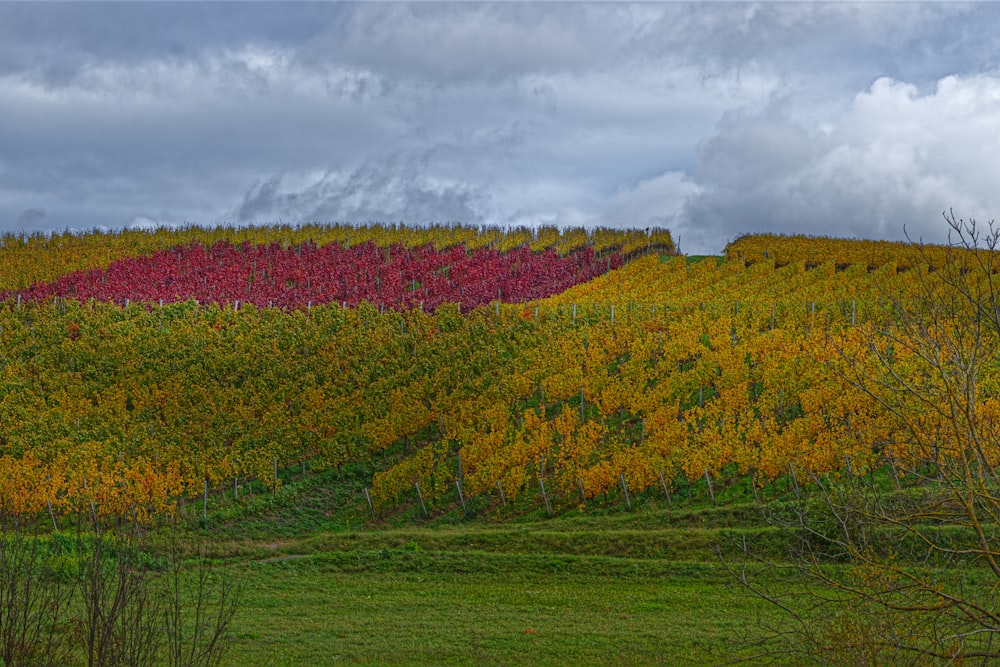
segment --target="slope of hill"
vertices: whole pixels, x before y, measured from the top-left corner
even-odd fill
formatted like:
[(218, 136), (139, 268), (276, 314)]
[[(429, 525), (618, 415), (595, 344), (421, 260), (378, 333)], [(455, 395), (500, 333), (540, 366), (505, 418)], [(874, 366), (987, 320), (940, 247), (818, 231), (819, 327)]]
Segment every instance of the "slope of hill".
[[(311, 263), (316, 246), (285, 251), (275, 247), (189, 246), (136, 261), (140, 276), (119, 265), (11, 293), (0, 313), (3, 449), (0, 495), (25, 511), (72, 511), (84, 502), (114, 514), (134, 505), (145, 515), (157, 514), (174, 500), (255, 480), (274, 487), (277, 468), (306, 460), (315, 470), (361, 461), (375, 467), (368, 496), (377, 517), (420, 506), (423, 515), (481, 497), (494, 508), (525, 495), (553, 513), (657, 487), (665, 492), (702, 477), (718, 487), (749, 474), (760, 484), (798, 469), (803, 476), (839, 471), (849, 459), (858, 471), (910, 460), (907, 445), (894, 439), (892, 416), (872, 409), (871, 400), (837, 375), (846, 350), (862, 363), (874, 363), (867, 344), (892, 318), (892, 295), (906, 294), (928, 269), (849, 264), (817, 254), (827, 247), (852, 257), (854, 243), (823, 241), (809, 257), (776, 268), (775, 262), (689, 261), (650, 254), (595, 277), (618, 263), (616, 253), (600, 262), (586, 243), (566, 261), (549, 252), (444, 251), (356, 245), (349, 261)], [(312, 271), (319, 294), (332, 282), (354, 285), (350, 303), (341, 301), (342, 291), (297, 310), (254, 306), (254, 299), (199, 305), (180, 288), (218, 291), (252, 264), (273, 283), (291, 283), (297, 299), (282, 306), (302, 305)], [(369, 263), (381, 267), (393, 255), (420, 268), (424, 287), (407, 293), (396, 288), (417, 282), (408, 274), (397, 281), (386, 304), (360, 299), (378, 294), (379, 278), (362, 274)], [(109, 275), (113, 284), (133, 284), (142, 303), (114, 303), (122, 292), (99, 290)], [(95, 298), (49, 297), (81, 290), (83, 278)], [(480, 305), (495, 288), (500, 295), (520, 302)], [(193, 281), (170, 273), (186, 263), (206, 265), (187, 274)], [(471, 300), (455, 307), (443, 301), (467, 289)], [(240, 279), (231, 295), (253, 292), (255, 282)], [(427, 312), (414, 302), (420, 289), (437, 311)], [(526, 303), (540, 282), (552, 296)], [(153, 302), (163, 289), (174, 289), (171, 303)], [(895, 349), (901, 369), (913, 350)], [(386, 309), (402, 294), (405, 310)], [(625, 232), (617, 245), (635, 244)], [(984, 396), (987, 413), (997, 400)]]
[[(751, 612), (779, 626), (783, 617), (722, 585), (743, 576), (726, 569), (750, 554), (783, 562), (797, 542), (780, 520), (803, 510), (811, 493), (861, 481), (896, 509), (920, 505), (936, 472), (924, 444), (907, 436), (908, 420), (917, 420), (939, 447), (950, 447), (948, 415), (911, 400), (887, 405), (858, 382), (888, 368), (897, 380), (929, 387), (924, 349), (906, 344), (907, 312), (918, 312), (936, 278), (958, 277), (972, 289), (989, 289), (991, 255), (860, 242), (759, 236), (739, 238), (720, 259), (675, 257), (668, 233), (319, 226), (299, 229), (206, 230), (3, 239), (0, 282), (7, 290), (0, 311), (0, 500), (4, 525), (33, 526), (43, 543), (58, 543), (62, 535), (106, 520), (162, 549), (164, 523), (179, 518), (184, 545), (210, 539), (210, 554), (251, 586), (238, 627), (232, 664), (348, 661), (561, 664), (568, 661), (697, 664), (763, 655), (740, 636)], [(976, 430), (989, 437), (1000, 420), (1000, 365), (986, 362), (975, 377)], [(953, 547), (964, 550), (969, 531), (939, 512), (957, 506), (954, 499), (939, 504), (926, 526)], [(926, 557), (935, 579), (970, 589), (982, 572)], [(902, 535), (882, 525), (869, 534), (910, 559), (924, 533)], [(932, 337), (961, 345), (961, 310), (940, 311)], [(836, 644), (847, 620), (818, 613), (806, 617)], [(795, 595), (812, 591), (806, 579), (781, 574), (770, 583)], [(979, 465), (996, 466), (1000, 453), (987, 446)]]

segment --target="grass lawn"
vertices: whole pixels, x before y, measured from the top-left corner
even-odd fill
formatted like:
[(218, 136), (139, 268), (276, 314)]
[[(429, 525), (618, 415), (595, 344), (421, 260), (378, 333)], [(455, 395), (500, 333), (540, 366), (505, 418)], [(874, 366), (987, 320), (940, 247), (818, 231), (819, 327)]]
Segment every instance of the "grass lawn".
[[(709, 565), (672, 566), (668, 563), (648, 562), (629, 575), (627, 563), (613, 563), (613, 559), (581, 559), (564, 571), (551, 571), (551, 565), (532, 556), (512, 557), (505, 572), (491, 557), (485, 572), (475, 572), (476, 553), (452, 557), (387, 551), (332, 558), (320, 555), (239, 566), (247, 589), (236, 625), (236, 642), (226, 662), (235, 665), (318, 665), (344, 663), (395, 664), (557, 665), (570, 664), (718, 664), (735, 657), (733, 641), (741, 635), (754, 603), (732, 586), (720, 567)], [(607, 574), (609, 564), (623, 567), (617, 573)]]
[(216, 558), (245, 582), (245, 597), (234, 625), (236, 639), (226, 665), (418, 664), (587, 665), (620, 664), (716, 665), (749, 655), (738, 643), (760, 603), (746, 595), (719, 563), (715, 548), (735, 531), (753, 533), (768, 553), (784, 549), (762, 522), (759, 508), (746, 504), (711, 505), (705, 492), (679, 494), (672, 510), (652, 492), (632, 498), (637, 511), (595, 505), (587, 512), (569, 512), (550, 519), (529, 513), (496, 517), (497, 508), (469, 521), (455, 510), (421, 522), (413, 508), (369, 525), (363, 498), (332, 473), (291, 483), (275, 499), (266, 494), (219, 508), (202, 529), (218, 540)]
[[(712, 665), (763, 661), (747, 637), (770, 637), (771, 660), (783, 664), (826, 664), (830, 656), (787, 653), (790, 619), (746, 592), (719, 561), (719, 552), (733, 564), (740, 561), (744, 536), (754, 553), (778, 562), (788, 556), (787, 535), (767, 523), (753, 492), (737, 483), (716, 489), (716, 505), (697, 481), (676, 493), (672, 503), (652, 491), (632, 497), (633, 512), (609, 501), (548, 518), (537, 505), (507, 509), (475, 507), (467, 517), (456, 505), (439, 511), (426, 521), (415, 507), (403, 507), (372, 522), (362, 494), (332, 472), (291, 482), (277, 495), (259, 494), (232, 504), (220, 501), (207, 520), (190, 523), (192, 534), (210, 539), (213, 562), (244, 582), (244, 598), (232, 627), (236, 638), (224, 665), (402, 664), (407, 665)], [(810, 600), (808, 583), (798, 576), (771, 571), (782, 579), (770, 581), (783, 590)], [(776, 485), (759, 491), (773, 512), (783, 510), (790, 492)], [(815, 629), (838, 634), (843, 619), (820, 614)], [(965, 572), (940, 570), (934, 576), (965, 576)]]

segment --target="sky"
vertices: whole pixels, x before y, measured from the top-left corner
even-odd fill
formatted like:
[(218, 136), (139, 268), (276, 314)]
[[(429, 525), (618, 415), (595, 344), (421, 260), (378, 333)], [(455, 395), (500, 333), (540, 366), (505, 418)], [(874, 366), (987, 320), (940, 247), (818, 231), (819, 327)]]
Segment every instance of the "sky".
[(947, 239), (943, 211), (985, 223), (1000, 216), (1000, 3), (808, 2), (720, 3), (427, 2), (215, 3), (0, 3), (0, 231), (61, 231), (153, 226), (371, 221), (516, 226), (667, 227), (686, 254), (716, 253), (742, 233), (773, 232), (938, 242)]

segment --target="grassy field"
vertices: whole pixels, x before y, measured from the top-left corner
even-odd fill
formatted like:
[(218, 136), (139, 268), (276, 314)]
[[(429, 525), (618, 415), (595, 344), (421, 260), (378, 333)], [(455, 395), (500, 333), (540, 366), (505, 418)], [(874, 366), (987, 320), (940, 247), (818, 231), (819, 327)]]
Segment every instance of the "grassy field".
[[(842, 650), (841, 636), (860, 640), (873, 617), (871, 608), (834, 606), (808, 612), (807, 627), (834, 648), (831, 653), (791, 654), (788, 649), (814, 650), (814, 645), (775, 640), (775, 633), (794, 628), (791, 617), (748, 591), (734, 573), (744, 561), (745, 547), (772, 563), (787, 565), (791, 536), (766, 518), (801, 510), (784, 480), (752, 493), (738, 474), (717, 480), (713, 499), (703, 481), (676, 490), (671, 500), (653, 490), (632, 495), (630, 510), (615, 497), (593, 498), (587, 507), (549, 516), (530, 497), (508, 505), (442, 506), (425, 519), (412, 507), (398, 506), (372, 519), (363, 493), (364, 469), (304, 471), (284, 470), (280, 491), (243, 488), (238, 501), (231, 490), (211, 495), (207, 516), (200, 501), (184, 506), (178, 522), (143, 534), (155, 578), (172, 572), (160, 563), (181, 561), (186, 615), (194, 609), (193, 584), (200, 570), (194, 557), (206, 556), (213, 582), (238, 581), (242, 600), (230, 629), (233, 641), (222, 665), (324, 665), (347, 664), (430, 665), (648, 665), (787, 664), (884, 664), (884, 655)], [(751, 579), (811, 604), (819, 599), (802, 573), (752, 562)], [(935, 568), (925, 561), (912, 567), (935, 579), (951, 578), (969, 590), (989, 590), (994, 580), (984, 568), (953, 563)], [(64, 566), (81, 550), (73, 531), (65, 527), (55, 538), (42, 529), (42, 543), (65, 545)], [(881, 470), (872, 479), (891, 494), (892, 476)], [(898, 500), (917, 498), (918, 486), (896, 491)], [(907, 544), (884, 532), (872, 534), (893, 540), (902, 556)], [(843, 566), (831, 563), (828, 568), (843, 573)], [(178, 553), (180, 561), (162, 560)]]
[(253, 564), (240, 568), (247, 594), (237, 624), (237, 641), (227, 663), (237, 665), (315, 665), (345, 663), (392, 664), (560, 665), (579, 664), (717, 664), (742, 654), (734, 640), (741, 635), (754, 603), (735, 589), (718, 566), (595, 557), (563, 558), (471, 552), (460, 554), (390, 551), (329, 553)]
[[(631, 496), (631, 511), (616, 497), (592, 499), (588, 507), (547, 516), (540, 499), (525, 498), (504, 508), (497, 503), (470, 503), (468, 515), (457, 505), (443, 506), (425, 519), (417, 506), (402, 506), (382, 512), (373, 522), (363, 492), (366, 471), (349, 467), (317, 473), (286, 469), (278, 494), (261, 488), (236, 500), (222, 492), (211, 498), (207, 519), (201, 519), (201, 502), (189, 507), (191, 537), (209, 538), (214, 562), (244, 584), (244, 599), (234, 624), (235, 640), (226, 665), (414, 664), (559, 665), (563, 664), (708, 665), (764, 661), (753, 642), (790, 623), (789, 617), (749, 593), (725, 565), (739, 567), (744, 538), (754, 553), (774, 562), (787, 561), (789, 535), (766, 521), (765, 514), (793, 507), (795, 495), (784, 478), (758, 491), (757, 497), (738, 474), (716, 482), (713, 502), (703, 479), (677, 490), (670, 501), (654, 489)], [(807, 591), (808, 582), (799, 575), (755, 569), (755, 577), (781, 576), (777, 586), (792, 593)], [(784, 645), (771, 643), (776, 664), (829, 664), (832, 656), (781, 655)], [(818, 617), (816, 628), (837, 637), (842, 621)], [(934, 577), (967, 576), (965, 569), (938, 568)], [(875, 477), (887, 491), (895, 487), (889, 472), (879, 471)], [(854, 664), (856, 656), (846, 655), (844, 664)]]
[(699, 488), (673, 499), (673, 510), (653, 492), (633, 498), (633, 512), (615, 503), (549, 518), (538, 517), (539, 508), (525, 504), (519, 509), (482, 508), (471, 518), (456, 509), (443, 510), (429, 520), (416, 521), (411, 508), (401, 508), (373, 523), (349, 472), (289, 477), (277, 497), (263, 492), (235, 503), (220, 497), (197, 532), (215, 537), (215, 558), (244, 584), (245, 596), (235, 624), (236, 639), (227, 665), (415, 664), (538, 665), (585, 664), (723, 664), (752, 654), (740, 640), (753, 629), (757, 613), (775, 614), (747, 595), (719, 560), (719, 547), (746, 533), (767, 552), (781, 551), (780, 538), (763, 523), (760, 509), (747, 501), (713, 505)]

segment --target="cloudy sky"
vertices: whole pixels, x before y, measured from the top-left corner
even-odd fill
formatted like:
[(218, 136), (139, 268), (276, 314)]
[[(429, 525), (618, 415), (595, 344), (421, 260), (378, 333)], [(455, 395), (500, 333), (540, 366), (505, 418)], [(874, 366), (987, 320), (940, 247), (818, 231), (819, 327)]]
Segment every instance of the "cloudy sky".
[(461, 222), (468, 224), (669, 227), (686, 253), (719, 252), (728, 240), (752, 230), (881, 238), (943, 239), (943, 209), (984, 221), (1000, 216), (1000, 3), (526, 3), (268, 3), (74, 4), (0, 3), (0, 229), (31, 231), (155, 225), (327, 221)]

